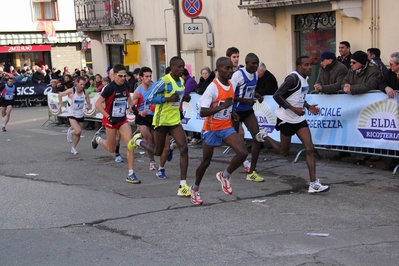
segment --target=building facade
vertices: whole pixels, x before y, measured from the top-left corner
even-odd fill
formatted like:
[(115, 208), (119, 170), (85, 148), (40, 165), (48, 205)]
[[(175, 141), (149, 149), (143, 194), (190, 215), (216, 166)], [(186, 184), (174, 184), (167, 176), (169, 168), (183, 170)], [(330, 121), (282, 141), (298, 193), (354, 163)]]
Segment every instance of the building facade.
[(76, 31), (76, 22), (74, 8), (74, 0), (14, 0), (11, 5), (6, 5), (2, 6), (2, 26), (0, 26), (0, 62), (6, 65), (11, 64), (15, 69), (19, 69), (25, 65), (30, 66), (34, 64), (39, 66), (46, 65), (50, 68), (55, 67), (61, 69), (66, 65), (72, 70), (75, 68), (82, 68), (86, 63), (86, 54), (89, 59), (90, 55), (89, 45), (82, 50), (82, 42), (84, 39), (88, 45), (89, 39), (85, 39)]
[[(315, 63), (322, 52), (328, 50), (338, 54), (338, 45), (340, 41), (350, 41), (352, 52), (359, 50), (366, 50), (371, 47), (381, 48), (383, 62), (387, 63), (390, 53), (399, 50), (396, 46), (397, 36), (393, 34), (395, 25), (392, 21), (396, 14), (395, 10), (399, 7), (399, 1), (393, 0), (258, 0), (111, 0), (95, 0), (89, 1), (75, 0), (75, 10), (78, 29), (92, 39), (93, 67), (95, 72), (102, 73), (106, 67), (118, 61), (122, 62), (125, 55), (124, 40), (139, 42), (138, 63), (129, 67), (150, 66), (154, 71), (154, 80), (161, 76), (170, 58), (176, 55), (182, 56), (186, 63), (188, 70), (198, 79), (200, 75), (200, 69), (205, 66), (214, 68), (216, 59), (225, 55), (226, 49), (233, 46), (239, 48), (241, 57), (240, 63), (245, 65), (244, 58), (247, 53), (252, 52), (258, 55), (260, 59), (281, 83), (286, 74), (295, 68), (295, 59), (302, 55), (309, 55)], [(200, 10), (194, 4), (202, 4), (199, 17), (191, 18), (185, 15), (184, 8), (196, 8), (193, 13)], [(317, 63), (312, 75), (315, 79), (318, 68)], [(92, 4), (92, 8), (87, 6), (88, 1)], [(105, 23), (109, 17), (112, 23)]]

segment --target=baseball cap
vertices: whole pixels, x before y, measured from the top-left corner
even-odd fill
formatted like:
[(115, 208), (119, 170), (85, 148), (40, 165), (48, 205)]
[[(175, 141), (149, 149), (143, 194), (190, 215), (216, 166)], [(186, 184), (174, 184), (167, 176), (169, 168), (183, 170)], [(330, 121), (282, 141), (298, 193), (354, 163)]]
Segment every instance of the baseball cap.
[(321, 55), (319, 59), (317, 60), (320, 62), (326, 59), (336, 59), (336, 57), (334, 53), (330, 51), (324, 51)]

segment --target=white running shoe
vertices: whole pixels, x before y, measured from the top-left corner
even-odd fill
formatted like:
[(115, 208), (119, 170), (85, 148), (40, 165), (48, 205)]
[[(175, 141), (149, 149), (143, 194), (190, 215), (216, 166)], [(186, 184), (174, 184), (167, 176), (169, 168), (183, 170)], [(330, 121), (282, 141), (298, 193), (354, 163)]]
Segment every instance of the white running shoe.
[(73, 129), (71, 126), (67, 131), (67, 140), (70, 144), (71, 143), (73, 142), (73, 134), (72, 136), (71, 132)]
[(78, 151), (73, 147), (71, 147), (71, 153), (75, 155), (79, 154), (78, 153)]
[(325, 192), (329, 191), (330, 187), (326, 185), (322, 185), (319, 181), (319, 179), (318, 179), (315, 181), (310, 183), (308, 191), (308, 193), (316, 193)]
[(244, 169), (245, 167), (245, 172), (249, 174), (250, 170), (251, 164), (248, 160), (245, 160), (243, 163)]
[(259, 142), (265, 142), (265, 139), (268, 135), (267, 130), (268, 129), (264, 128), (263, 129), (259, 131), (256, 135), (256, 140)]

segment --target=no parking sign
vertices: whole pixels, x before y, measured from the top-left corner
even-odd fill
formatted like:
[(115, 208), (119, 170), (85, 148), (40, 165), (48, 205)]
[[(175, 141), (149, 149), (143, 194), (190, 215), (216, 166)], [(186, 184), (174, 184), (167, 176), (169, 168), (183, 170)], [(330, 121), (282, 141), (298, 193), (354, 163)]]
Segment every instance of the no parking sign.
[(200, 15), (203, 6), (202, 4), (202, 0), (183, 0), (182, 3), (182, 8), (185, 15), (190, 18), (194, 18)]

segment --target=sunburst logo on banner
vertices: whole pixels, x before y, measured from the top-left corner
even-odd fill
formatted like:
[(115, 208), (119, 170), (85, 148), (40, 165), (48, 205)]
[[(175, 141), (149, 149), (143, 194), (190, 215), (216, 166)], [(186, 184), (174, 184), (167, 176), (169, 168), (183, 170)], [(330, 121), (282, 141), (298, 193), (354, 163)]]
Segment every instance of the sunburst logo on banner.
[(388, 99), (390, 100), (377, 101), (372, 103), (365, 106), (361, 112), (358, 120), (357, 127), (363, 138), (368, 139), (372, 139), (379, 140), (381, 139), (395, 141), (399, 141), (399, 130), (398, 126), (399, 122), (399, 110), (397, 101), (394, 99)]
[(193, 110), (191, 104), (187, 102), (183, 102), (182, 106), (183, 114), (182, 124), (187, 124), (192, 117), (193, 115)]
[(268, 133), (271, 133), (275, 129), (276, 119), (269, 107), (265, 104), (260, 104), (257, 101), (253, 107), (257, 121), (258, 119), (259, 129), (261, 129), (266, 128)]

